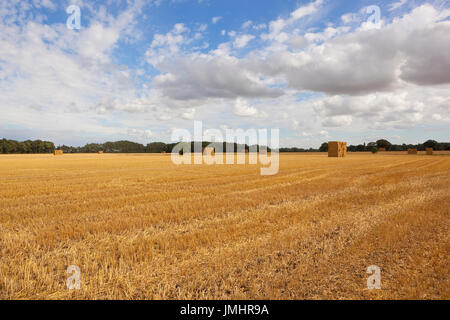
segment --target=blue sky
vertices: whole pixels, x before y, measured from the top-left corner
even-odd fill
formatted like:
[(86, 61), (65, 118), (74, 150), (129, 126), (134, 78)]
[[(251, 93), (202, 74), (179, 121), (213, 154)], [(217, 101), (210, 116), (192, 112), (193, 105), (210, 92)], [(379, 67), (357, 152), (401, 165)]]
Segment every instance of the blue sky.
[[(154, 141), (169, 142), (173, 128), (192, 129), (194, 120), (202, 120), (205, 128), (281, 128), (281, 146), (315, 147), (330, 139), (344, 140), (354, 144), (386, 138), (396, 143), (418, 143), (430, 138), (443, 141), (450, 141), (450, 5), (445, 0), (427, 1), (402, 0), (392, 1), (281, 1), (145, 0), (71, 1), (39, 0), (20, 1), (14, 0), (0, 3), (0, 136), (12, 139), (48, 139), (60, 144), (80, 145), (89, 142), (126, 139), (143, 143)], [(80, 8), (81, 29), (68, 29), (66, 8), (73, 4)]]

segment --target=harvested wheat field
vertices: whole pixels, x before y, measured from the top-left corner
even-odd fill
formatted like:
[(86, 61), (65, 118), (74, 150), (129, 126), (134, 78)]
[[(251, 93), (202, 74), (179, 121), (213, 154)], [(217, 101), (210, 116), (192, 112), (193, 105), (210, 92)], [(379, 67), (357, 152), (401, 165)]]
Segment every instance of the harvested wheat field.
[[(449, 271), (450, 233), (450, 156), (409, 156), (404, 154), (348, 154), (346, 158), (328, 158), (326, 153), (308, 154), (280, 154), (280, 172), (273, 176), (261, 176), (257, 165), (174, 165), (167, 155), (84, 154), (55, 157), (51, 155), (0, 155), (0, 298), (5, 299), (331, 299), (450, 299)], [(80, 266), (81, 273), (81, 290), (68, 290), (66, 285), (68, 265)], [(381, 290), (367, 290), (367, 270), (371, 264), (381, 267)]]

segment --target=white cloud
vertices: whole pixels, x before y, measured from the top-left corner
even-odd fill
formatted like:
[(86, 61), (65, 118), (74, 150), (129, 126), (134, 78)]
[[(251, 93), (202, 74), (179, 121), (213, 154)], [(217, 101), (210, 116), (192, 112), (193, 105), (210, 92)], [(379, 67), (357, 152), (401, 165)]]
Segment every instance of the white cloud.
[(408, 0), (401, 0), (397, 2), (395, 2), (389, 5), (389, 11), (393, 11), (401, 7), (406, 4)]
[(288, 27), (291, 26), (299, 20), (305, 17), (313, 14), (317, 12), (322, 5), (324, 0), (316, 0), (306, 5), (301, 6), (291, 13), (288, 19), (279, 18), (269, 23), (269, 33), (265, 34), (261, 36), (263, 40), (276, 40), (279, 36), (282, 31)]
[(183, 23), (178, 23), (174, 25), (173, 29), (173, 33), (178, 34), (180, 34), (189, 30), (188, 29)]
[(171, 59), (169, 63), (163, 63), (157, 67), (165, 73), (155, 77), (154, 82), (155, 87), (159, 89), (167, 96), (174, 99), (185, 100), (212, 98), (235, 98), (239, 96), (244, 97), (274, 97), (282, 95), (282, 91), (277, 88), (268, 88), (259, 78), (254, 76), (243, 68), (238, 59), (227, 55), (223, 56), (200, 54), (191, 54), (186, 56)]
[[(134, 25), (133, 20), (140, 7), (133, 5), (115, 17), (105, 15), (101, 17), (93, 17), (90, 25), (76, 32), (66, 28), (64, 24), (46, 25), (28, 15), (26, 9), (21, 15), (16, 11), (13, 3), (7, 10), (1, 3), (0, 8), (0, 105), (3, 121), (15, 126), (23, 126), (30, 130), (64, 131), (77, 126), (77, 130), (86, 132), (109, 133), (118, 132), (119, 128), (112, 126), (106, 127), (99, 124), (95, 109), (96, 103), (107, 96), (113, 102), (118, 95), (123, 99), (135, 98), (135, 91), (131, 83), (131, 72), (125, 67), (120, 67), (112, 63), (111, 55), (119, 40), (134, 37), (130, 31)], [(39, 5), (52, 7), (49, 1), (41, 1)], [(18, 15), (26, 18), (17, 20)], [(10, 16), (12, 20), (2, 19)], [(24, 8), (25, 2), (19, 5)]]
[(202, 24), (196, 29), (200, 32), (203, 32), (207, 30), (208, 25), (206, 24)]
[(213, 17), (211, 21), (212, 21), (213, 24), (215, 24), (221, 20), (222, 19), (224, 18), (221, 16), (215, 16), (217, 17)]
[[(297, 108), (309, 109), (308, 117), (316, 116), (319, 127), (303, 132), (319, 132), (320, 126), (327, 127), (364, 128), (368, 120), (370, 128), (404, 128), (414, 126), (426, 120), (425, 113), (445, 115), (435, 100), (449, 94), (446, 85), (450, 83), (445, 72), (438, 68), (433, 68), (432, 62), (436, 61), (445, 66), (448, 57), (443, 53), (447, 52), (448, 41), (441, 41), (447, 37), (447, 22), (441, 21), (446, 15), (426, 4), (377, 30), (351, 30), (344, 26), (329, 27), (319, 32), (310, 32), (303, 36), (296, 29), (290, 33), (280, 32), (277, 36), (286, 35), (286, 44), (273, 51), (271, 47), (256, 49), (244, 58), (235, 58), (228, 42), (220, 44), (218, 48), (207, 53), (184, 53), (156, 66), (164, 73), (154, 78), (154, 86), (164, 97), (181, 102), (180, 106), (195, 101), (196, 105), (205, 106), (223, 99), (246, 98), (237, 101), (233, 107), (233, 115), (249, 117), (279, 108), (279, 119), (291, 119)], [(294, 101), (287, 107), (279, 104), (285, 94), (293, 95), (304, 90), (323, 93), (327, 96), (298, 103)], [(419, 90), (417, 86), (437, 85), (444, 86), (437, 91), (425, 89)], [(258, 109), (246, 99), (267, 99), (267, 103), (258, 104)], [(420, 23), (414, 27), (409, 26), (410, 21), (421, 17)], [(236, 41), (243, 35), (237, 35), (232, 44), (238, 48), (244, 46)], [(267, 111), (258, 111), (259, 107), (265, 107)], [(420, 49), (428, 53), (422, 56)], [(280, 88), (287, 84), (287, 89)], [(289, 122), (281, 125), (290, 126)]]
[(178, 23), (174, 25), (173, 29), (166, 34), (155, 34), (149, 49), (146, 52), (147, 61), (152, 64), (155, 65), (164, 60), (168, 56), (172, 56), (178, 54), (180, 51), (180, 47), (191, 41), (192, 40), (188, 39), (186, 34), (189, 30), (183, 23)]
[(253, 21), (249, 20), (247, 21), (242, 24), (242, 28), (245, 29), (250, 28), (248, 27), (252, 26), (252, 22)]
[(246, 117), (263, 118), (267, 117), (267, 113), (261, 112), (256, 108), (252, 106), (250, 106), (248, 102), (242, 98), (238, 98), (235, 102), (233, 107), (233, 111), (234, 115), (242, 117)]
[(195, 108), (191, 108), (182, 113), (182, 118), (188, 120), (193, 120), (195, 115)]
[[(333, 94), (349, 94), (360, 95), (378, 91), (390, 91), (400, 87), (403, 81), (412, 82), (421, 85), (431, 85), (446, 84), (450, 82), (450, 73), (446, 72), (450, 64), (450, 55), (446, 54), (450, 49), (450, 21), (439, 21), (444, 18), (441, 13), (429, 5), (424, 5), (416, 9), (407, 15), (378, 30), (361, 31), (346, 33), (346, 29), (327, 28), (324, 33), (330, 32), (328, 36), (321, 36), (319, 44), (311, 46), (300, 52), (291, 52), (282, 49), (257, 62), (253, 56), (249, 64), (253, 69), (267, 76), (278, 76), (285, 77), (290, 87), (299, 90), (308, 90)], [(316, 40), (308, 33), (305, 37), (312, 41)], [(412, 27), (410, 23), (417, 20), (419, 25)]]
[(255, 30), (262, 30), (267, 28), (267, 25), (264, 23), (260, 23), (262, 24), (254, 25), (251, 27)]
[(33, 0), (33, 5), (39, 8), (42, 7), (52, 10), (54, 10), (56, 9), (56, 5), (50, 0)]
[(297, 9), (293, 12), (291, 14), (291, 19), (296, 20), (300, 19), (304, 17), (312, 14), (316, 12), (321, 5), (323, 4), (323, 0), (317, 0), (315, 1), (308, 4), (309, 5), (302, 6)]
[(348, 115), (342, 115), (338, 116), (332, 116), (325, 119), (322, 123), (325, 127), (338, 127), (349, 126), (352, 122), (352, 116)]
[(413, 31), (407, 40), (403, 43), (401, 48), (407, 58), (400, 67), (400, 76), (402, 80), (414, 83), (420, 85), (434, 85), (450, 83), (450, 53), (450, 21), (445, 21), (433, 26), (429, 26), (423, 29)]
[(361, 19), (360, 15), (353, 13), (348, 13), (341, 16), (341, 19), (344, 24), (347, 24), (360, 21)]
[(238, 36), (233, 43), (233, 46), (236, 48), (244, 48), (251, 40), (255, 38), (255, 36), (247, 34), (243, 34)]
[(127, 131), (127, 135), (128, 135), (139, 140), (149, 140), (153, 135), (152, 131), (148, 129), (143, 129), (129, 128)]
[(413, 85), (409, 85), (402, 89), (394, 92), (378, 93), (373, 93), (368, 95), (360, 96), (339, 95), (322, 97), (309, 102), (318, 116), (322, 119), (324, 127), (338, 127), (352, 125), (364, 127), (383, 129), (390, 128), (402, 128), (413, 127), (420, 123), (427, 123), (432, 120), (427, 116), (430, 114), (445, 114), (449, 112), (450, 108), (447, 104), (449, 101), (447, 96), (449, 88), (423, 88), (419, 90)]
[(301, 49), (308, 45), (308, 40), (304, 37), (300, 35), (292, 35), (294, 36), (290, 37), (288, 41), (290, 46), (296, 49)]

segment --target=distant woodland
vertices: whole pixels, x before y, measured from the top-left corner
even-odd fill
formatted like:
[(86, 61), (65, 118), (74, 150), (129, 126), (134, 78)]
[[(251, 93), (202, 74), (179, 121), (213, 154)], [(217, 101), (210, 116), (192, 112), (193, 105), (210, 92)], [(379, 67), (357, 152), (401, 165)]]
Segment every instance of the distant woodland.
[[(63, 145), (55, 146), (54, 142), (38, 140), (31, 140), (21, 141), (2, 139), (0, 142), (0, 153), (5, 154), (21, 154), (44, 153), (50, 153), (56, 149), (61, 150), (65, 153), (96, 153), (100, 151), (107, 153), (152, 153), (171, 152), (176, 143), (167, 144), (162, 142), (153, 142), (146, 145), (129, 141), (122, 141), (99, 143), (89, 143), (84, 146), (76, 147)], [(406, 151), (410, 148), (416, 148), (420, 150), (430, 147), (436, 150), (450, 150), (450, 143), (446, 142), (438, 142), (434, 140), (428, 140), (423, 143), (414, 145), (412, 144), (403, 144), (399, 145), (393, 144), (383, 138), (375, 142), (371, 142), (358, 145), (348, 145), (348, 152), (364, 152), (371, 151), (375, 148), (384, 148), (388, 151)], [(211, 145), (217, 148), (220, 143), (222, 145), (223, 150), (234, 150), (232, 151), (255, 149), (259, 151), (260, 146), (255, 146), (241, 145), (234, 143), (221, 143), (202, 142), (202, 148)], [(328, 152), (328, 143), (324, 142), (318, 149), (311, 148), (307, 149), (294, 147), (290, 148), (280, 148), (279, 152)], [(194, 142), (191, 142), (191, 150), (194, 151)]]

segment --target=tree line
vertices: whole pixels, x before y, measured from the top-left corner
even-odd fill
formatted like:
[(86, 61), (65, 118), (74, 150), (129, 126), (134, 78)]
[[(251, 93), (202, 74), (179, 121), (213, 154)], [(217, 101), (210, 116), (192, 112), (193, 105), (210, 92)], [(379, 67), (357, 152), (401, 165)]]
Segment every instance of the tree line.
[[(347, 151), (352, 152), (370, 152), (377, 151), (381, 148), (385, 148), (387, 152), (388, 151), (406, 151), (409, 149), (416, 148), (420, 151), (423, 151), (427, 148), (432, 148), (435, 150), (450, 150), (450, 142), (438, 142), (434, 140), (428, 140), (423, 143), (415, 144), (391, 144), (388, 140), (384, 139), (380, 139), (375, 142), (371, 142), (357, 145), (351, 145), (347, 146)], [(328, 152), (328, 142), (324, 142), (318, 149), (312, 148), (307, 149), (294, 147), (290, 148), (280, 148), (279, 151), (282, 152)]]
[[(369, 142), (366, 146), (366, 144), (353, 145), (347, 146), (347, 151), (352, 152), (377, 152), (380, 148), (384, 148), (387, 151), (405, 151), (416, 148), (420, 151), (423, 151), (427, 148), (432, 148), (435, 150), (450, 150), (450, 143), (442, 142), (438, 142), (434, 140), (428, 140), (423, 143), (415, 144), (391, 144), (388, 140), (384, 139), (380, 139), (375, 142)], [(328, 152), (328, 144), (329, 143), (325, 142), (320, 146), (319, 151), (324, 152)]]
[(35, 153), (51, 153), (55, 148), (54, 143), (49, 141), (35, 140), (28, 140), (20, 142), (15, 140), (2, 139), (0, 142), (0, 153), (7, 154), (12, 154), (16, 153), (20, 154)]
[[(173, 143), (167, 144), (163, 142), (153, 142), (146, 145), (141, 144), (129, 141), (119, 141), (115, 142), (108, 142), (101, 144), (91, 143), (81, 147), (74, 147), (63, 145), (56, 148), (63, 150), (64, 153), (95, 153), (99, 151), (102, 151), (106, 153), (160, 153), (165, 152), (170, 153), (172, 150), (178, 143)], [(258, 145), (251, 146), (234, 143), (211, 142), (203, 141), (200, 146), (203, 148), (210, 146), (218, 150), (221, 146), (223, 151), (230, 150), (236, 152), (239, 150), (246, 150), (253, 149), (258, 151), (262, 147)], [(191, 153), (195, 151), (195, 142), (185, 142), (186, 148), (190, 144)], [(270, 147), (266, 149), (270, 152)]]
[[(83, 146), (76, 147), (64, 145), (55, 146), (53, 142), (37, 140), (34, 141), (28, 140), (21, 142), (14, 140), (1, 139), (0, 142), (0, 153), (6, 154), (39, 153), (50, 153), (54, 150), (61, 150), (65, 153), (96, 153), (100, 151), (107, 153), (160, 153), (165, 152), (170, 153), (178, 143), (172, 143), (168, 144), (161, 142), (153, 142), (146, 145), (130, 141), (122, 140), (122, 141), (99, 143), (89, 143)], [(258, 145), (250, 146), (246, 144), (209, 142), (203, 141), (201, 144), (202, 148), (209, 146), (214, 147), (217, 151), (221, 146), (223, 151), (230, 150), (234, 152), (245, 150), (254, 150), (259, 151), (262, 147)], [(191, 151), (195, 152), (195, 142), (188, 142), (184, 144), (191, 144)], [(270, 152), (270, 147), (266, 149)]]
[[(62, 145), (55, 147), (54, 143), (49, 141), (35, 140), (28, 140), (20, 142), (15, 140), (2, 139), (0, 142), (0, 153), (6, 154), (49, 153), (56, 149), (61, 150), (65, 153), (96, 153), (100, 151), (107, 153), (160, 153), (165, 152), (170, 153), (177, 143), (152, 142), (145, 145), (138, 143), (124, 140), (115, 142), (95, 143), (89, 143), (84, 146), (77, 147)], [(388, 151), (406, 151), (411, 148), (416, 148), (422, 151), (429, 147), (435, 150), (450, 150), (450, 143), (442, 142), (438, 142), (434, 140), (428, 140), (420, 144), (403, 144), (399, 145), (393, 144), (383, 138), (375, 142), (371, 142), (367, 144), (351, 145), (347, 147), (349, 152), (366, 152), (374, 151), (374, 149), (384, 148)], [(223, 151), (230, 150), (234, 152), (241, 150), (254, 150), (259, 151), (262, 147), (258, 145), (251, 146), (234, 143), (217, 142), (213, 143), (203, 141), (202, 147), (212, 146), (217, 150), (221, 145)], [(311, 148), (307, 149), (294, 147), (292, 148), (279, 148), (279, 152), (328, 152), (328, 143), (324, 142), (318, 149)], [(195, 142), (190, 142), (192, 152), (194, 152), (194, 146)], [(272, 151), (268, 147), (267, 151)]]

